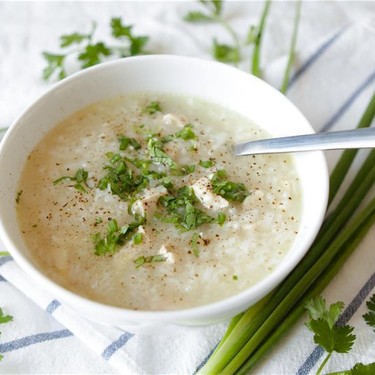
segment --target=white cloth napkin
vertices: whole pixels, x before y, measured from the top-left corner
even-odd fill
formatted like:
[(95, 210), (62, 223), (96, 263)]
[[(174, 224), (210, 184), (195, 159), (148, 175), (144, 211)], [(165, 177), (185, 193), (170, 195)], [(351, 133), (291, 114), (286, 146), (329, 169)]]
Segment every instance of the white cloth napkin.
[[(0, 257), (0, 305), (6, 313), (14, 315), (14, 322), (0, 327), (0, 353), (4, 353), (4, 359), (0, 364), (0, 373), (109, 373), (140, 374), (192, 374), (201, 367), (224, 333), (227, 322), (200, 328), (180, 328), (178, 334), (154, 336), (132, 335), (115, 328), (107, 327), (87, 321), (65, 306), (28, 278), (10, 257)], [(317, 130), (333, 130), (355, 127), (375, 88), (375, 18), (369, 19), (340, 28), (318, 40), (311, 38), (311, 43), (298, 49), (292, 81), (287, 95), (301, 110)], [(371, 294), (375, 284), (375, 256), (372, 249), (375, 239), (375, 227), (324, 293), (330, 303), (341, 299), (348, 306), (342, 317), (355, 327), (358, 339), (350, 355), (334, 355), (327, 368), (327, 372), (347, 369), (355, 363), (375, 361), (375, 333), (365, 325), (361, 316), (365, 311), (365, 301)], [(321, 359), (321, 350), (313, 344), (312, 336), (304, 326), (302, 319), (268, 356), (256, 370), (255, 374), (295, 374), (304, 375), (316, 369)], [(281, 57), (265, 67), (265, 80), (278, 87), (286, 59)], [(327, 153), (330, 167), (337, 158), (338, 153)], [(167, 18), (168, 27), (175, 27), (179, 32), (188, 26), (175, 25)], [(206, 57), (200, 51), (201, 46), (197, 42), (195, 51), (198, 56)], [(184, 41), (187, 45), (193, 41), (187, 36)]]

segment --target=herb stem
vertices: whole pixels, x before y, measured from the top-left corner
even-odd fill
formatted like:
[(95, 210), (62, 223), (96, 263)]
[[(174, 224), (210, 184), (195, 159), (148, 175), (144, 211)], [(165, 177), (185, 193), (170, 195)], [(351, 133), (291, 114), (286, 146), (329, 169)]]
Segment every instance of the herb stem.
[[(359, 150), (345, 150), (342, 154), (334, 169), (331, 174), (330, 181), (329, 203), (331, 203), (336, 195), (356, 155)], [(357, 126), (359, 128), (369, 127), (371, 124), (375, 114), (375, 91), (366, 109)]]
[(280, 91), (285, 94), (287, 90), (289, 81), (290, 72), (292, 65), (294, 61), (298, 30), (300, 19), (302, 1), (301, 0), (297, 0), (295, 4), (296, 4), (294, 23), (291, 42), (288, 59)]
[(323, 369), (329, 360), (332, 354), (332, 352), (331, 352), (329, 353), (328, 353), (323, 361), (319, 367), (317, 371), (316, 375), (321, 375)]
[(260, 56), (261, 44), (263, 37), (266, 21), (269, 11), (271, 3), (271, 0), (265, 0), (265, 2), (257, 32), (253, 54), (251, 71), (253, 75), (260, 77), (261, 76), (260, 65)]

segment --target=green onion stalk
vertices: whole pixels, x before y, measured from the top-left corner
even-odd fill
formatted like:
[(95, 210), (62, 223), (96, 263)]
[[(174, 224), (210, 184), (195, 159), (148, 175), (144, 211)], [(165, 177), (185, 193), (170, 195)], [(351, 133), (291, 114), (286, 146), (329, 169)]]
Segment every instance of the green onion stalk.
[[(268, 297), (268, 303), (260, 302), (252, 306), (239, 317), (235, 318), (236, 324), (230, 324), (230, 332), (226, 335), (200, 373), (219, 373), (223, 371), (227, 374), (235, 373), (246, 361), (252, 360), (261, 346), (266, 345), (267, 350), (273, 346), (276, 340), (267, 340), (270, 335), (276, 333), (283, 321), (297, 313), (299, 304), (307, 298), (309, 291), (319, 279), (326, 279), (328, 273), (333, 278), (340, 268), (335, 264), (339, 261), (338, 257), (348, 242), (358, 244), (365, 234), (359, 228), (372, 224), (372, 210), (375, 210), (375, 201), (370, 202), (365, 213), (359, 214), (354, 221), (347, 226), (359, 206), (375, 182), (375, 150), (370, 152), (356, 176), (336, 208), (325, 221), (315, 241), (306, 255), (303, 259), (290, 274)], [(375, 92), (359, 123), (359, 127), (370, 126), (375, 114)], [(335, 182), (339, 187), (344, 178), (341, 173), (345, 174), (349, 168), (352, 160), (346, 157), (344, 152), (338, 163), (342, 165), (340, 173), (336, 172), (334, 176)], [(285, 331), (290, 328), (292, 324), (285, 326)], [(362, 238), (358, 233), (363, 233)], [(252, 367), (258, 362), (253, 362)]]

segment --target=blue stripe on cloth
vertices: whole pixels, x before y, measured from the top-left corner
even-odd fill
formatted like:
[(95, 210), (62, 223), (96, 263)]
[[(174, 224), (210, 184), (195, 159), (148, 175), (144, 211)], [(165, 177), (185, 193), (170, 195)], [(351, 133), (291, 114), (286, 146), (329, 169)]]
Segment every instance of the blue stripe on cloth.
[(348, 26), (345, 27), (341, 29), (327, 40), (321, 45), (319, 47), (304, 63), (295, 73), (290, 79), (288, 85), (288, 89), (292, 86), (317, 59), (339, 38), (348, 28)]
[(14, 259), (10, 256), (3, 256), (1, 257), (0, 258), (0, 267), (6, 263), (13, 260)]
[(55, 300), (52, 300), (48, 306), (46, 307), (45, 311), (50, 314), (54, 314), (52, 313), (61, 305), (59, 301)]
[[(374, 272), (354, 298), (341, 315), (337, 323), (339, 325), (343, 325), (347, 324), (352, 317), (365, 300), (370, 293), (375, 287), (375, 274)], [(299, 369), (296, 374), (299, 375), (307, 375), (324, 353), (323, 349), (317, 346), (313, 351), (308, 357)]]
[(8, 342), (0, 344), (0, 353), (4, 353), (17, 350), (25, 347), (44, 342), (54, 340), (68, 337), (73, 335), (69, 330), (65, 329), (63, 330), (55, 331), (53, 332), (41, 333), (29, 336), (23, 338)]
[(0, 275), (0, 282), (6, 282), (7, 280)]
[(349, 108), (353, 103), (360, 95), (375, 79), (375, 71), (373, 71), (360, 85), (350, 96), (336, 112), (323, 126), (321, 130), (322, 131), (326, 131), (333, 127), (333, 126), (342, 116)]
[(126, 332), (125, 333), (121, 335), (118, 339), (113, 342), (103, 351), (102, 356), (104, 359), (109, 360), (115, 352), (124, 346), (128, 341), (130, 339), (135, 335), (130, 333)]
[(216, 344), (214, 348), (210, 351), (198, 366), (195, 370), (193, 374), (195, 374), (199, 372), (207, 362), (212, 355), (215, 350), (219, 344), (220, 343)]

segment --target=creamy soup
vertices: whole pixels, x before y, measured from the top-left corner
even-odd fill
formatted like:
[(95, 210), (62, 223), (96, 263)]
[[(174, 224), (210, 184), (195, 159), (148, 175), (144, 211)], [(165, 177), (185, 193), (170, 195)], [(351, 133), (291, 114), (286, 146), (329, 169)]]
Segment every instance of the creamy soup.
[(72, 115), (47, 134), (29, 156), (20, 180), (16, 199), (19, 218), (24, 238), (35, 262), (45, 274), (62, 286), (81, 295), (106, 304), (132, 309), (151, 310), (166, 310), (187, 308), (214, 302), (242, 291), (264, 278), (280, 263), (295, 239), (299, 226), (301, 198), (300, 186), (292, 158), (286, 154), (242, 157), (234, 157), (233, 145), (241, 141), (267, 137), (266, 133), (246, 118), (223, 107), (197, 98), (152, 93), (115, 97), (95, 104)]

